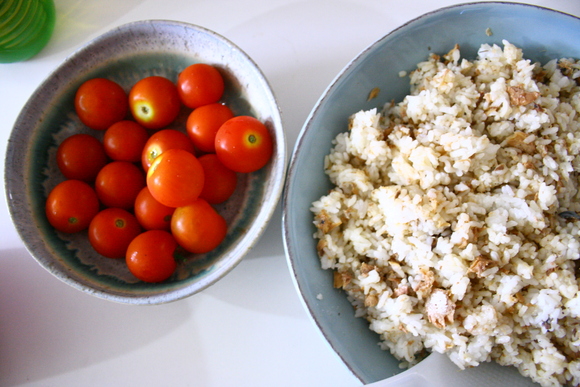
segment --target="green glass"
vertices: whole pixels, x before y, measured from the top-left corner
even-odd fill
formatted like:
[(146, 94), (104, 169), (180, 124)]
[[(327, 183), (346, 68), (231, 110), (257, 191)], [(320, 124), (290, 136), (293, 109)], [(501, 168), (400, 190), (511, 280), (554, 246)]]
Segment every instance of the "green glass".
[(53, 0), (0, 0), (0, 63), (8, 63), (27, 60), (40, 52), (48, 42), (53, 32), (55, 23), (55, 8)]

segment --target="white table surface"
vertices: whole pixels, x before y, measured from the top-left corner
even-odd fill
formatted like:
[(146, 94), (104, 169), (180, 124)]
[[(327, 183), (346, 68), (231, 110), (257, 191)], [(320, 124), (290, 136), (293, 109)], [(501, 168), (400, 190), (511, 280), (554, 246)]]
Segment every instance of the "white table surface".
[[(279, 206), (261, 240), (236, 268), (221, 281), (197, 295), (167, 305), (138, 307), (112, 303), (80, 292), (59, 281), (34, 261), (25, 249), (10, 219), (3, 193), (0, 200), (0, 386), (319, 386), (348, 387), (361, 385), (326, 342), (308, 316), (294, 287), (285, 258), (281, 234), (281, 212)], [(254, 59), (268, 78), (281, 106), (290, 154), (296, 138), (310, 110), (326, 87), (341, 69), (363, 49), (398, 26), (428, 11), (457, 3), (450, 0), (157, 0), (55, 0), (58, 18), (54, 34), (48, 45), (38, 56), (26, 62), (0, 65), (0, 173), (4, 176), (4, 159), (8, 137), (18, 113), (37, 86), (69, 55), (89, 40), (121, 24), (144, 19), (172, 19), (204, 26), (230, 39)], [(530, 2), (580, 16), (580, 0), (544, 0)]]

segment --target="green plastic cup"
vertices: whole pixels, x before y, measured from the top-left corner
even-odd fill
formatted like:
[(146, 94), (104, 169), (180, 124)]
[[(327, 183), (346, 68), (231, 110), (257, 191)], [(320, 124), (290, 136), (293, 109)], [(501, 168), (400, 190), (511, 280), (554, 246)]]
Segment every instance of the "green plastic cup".
[(32, 57), (42, 50), (49, 41), (54, 29), (55, 21), (55, 8), (53, 0), (0, 0), (0, 63), (8, 63), (22, 61), (26, 60)]

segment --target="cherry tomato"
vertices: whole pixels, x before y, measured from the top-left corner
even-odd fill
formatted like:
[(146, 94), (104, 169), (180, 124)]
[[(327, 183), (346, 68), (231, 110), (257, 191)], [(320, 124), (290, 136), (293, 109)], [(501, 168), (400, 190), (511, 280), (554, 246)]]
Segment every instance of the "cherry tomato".
[(149, 169), (147, 175), (147, 186), (152, 196), (161, 203), (169, 207), (179, 207), (191, 203), (197, 199), (202, 190), (204, 181), (204, 173), (202, 165), (194, 155), (182, 149), (169, 149), (156, 158)]
[(233, 171), (225, 167), (220, 161), (216, 154), (207, 154), (200, 157), (199, 160), (204, 170), (204, 183), (202, 191), (199, 197), (204, 199), (211, 204), (218, 204), (226, 201), (234, 192), (237, 184), (237, 174)]
[(135, 216), (126, 210), (118, 208), (106, 208), (98, 213), (90, 223), (88, 234), (90, 243), (96, 252), (108, 258), (124, 258), (128, 247), (131, 241), (141, 233), (141, 228)]
[(83, 83), (77, 90), (74, 103), (76, 112), (81, 121), (90, 128), (97, 130), (105, 130), (118, 121), (122, 120), (126, 117), (128, 110), (128, 105), (127, 94), (120, 85), (108, 79), (102, 78), (93, 78)]
[(65, 233), (75, 233), (86, 229), (95, 215), (99, 212), (99, 203), (98, 198), (93, 188), (85, 182), (78, 180), (65, 180), (53, 188), (49, 194), (45, 207), (45, 212), (49, 222), (55, 229)]
[(177, 265), (174, 258), (174, 253), (177, 247), (177, 244), (174, 238), (169, 232), (162, 230), (151, 230), (140, 234), (132, 240), (128, 247), (126, 254), (126, 262), (129, 270), (134, 276), (143, 281), (153, 283), (161, 282), (169, 278), (174, 272)]
[(248, 116), (237, 116), (225, 122), (218, 131), (215, 141), (216, 153), (222, 163), (228, 168), (237, 172), (246, 173), (258, 170), (267, 164), (271, 157), (273, 152), (273, 142), (270, 134), (265, 125), (255, 118)]
[(176, 209), (172, 217), (171, 226), (172, 233), (178, 244), (188, 251), (197, 254), (201, 254), (206, 253), (214, 249), (222, 242), (226, 235), (227, 231), (227, 225), (225, 219), (206, 201), (202, 199), (198, 199), (192, 203)]
[(149, 138), (149, 133), (144, 127), (133, 121), (127, 120), (122, 120), (114, 124), (107, 129), (104, 135), (103, 142), (105, 153), (113, 160), (119, 161), (140, 162), (143, 148)]
[(177, 82), (177, 87), (180, 98), (184, 105), (190, 108), (194, 108), (219, 101), (223, 94), (224, 90), (224, 81), (219, 71), (214, 67), (210, 65), (201, 63), (197, 63), (187, 67), (179, 74)]
[(195, 146), (201, 151), (211, 153), (215, 152), (215, 140), (216, 134), (222, 124), (234, 116), (230, 108), (225, 105), (217, 103), (213, 103), (199, 107), (193, 110), (188, 117), (186, 124), (187, 133)]
[(160, 203), (152, 196), (147, 187), (144, 187), (137, 196), (134, 207), (134, 213), (142, 227), (147, 230), (159, 229), (160, 230), (169, 230), (170, 228), (171, 217), (175, 209), (171, 207), (168, 207)]
[(175, 84), (167, 78), (159, 76), (149, 76), (138, 81), (131, 89), (129, 93), (129, 106), (132, 114), (136, 121), (147, 129), (159, 129), (168, 125), (174, 121), (179, 113), (181, 107), (181, 103), (177, 89)]
[(95, 183), (95, 189), (100, 200), (105, 206), (122, 208), (127, 210), (132, 209), (136, 198), (140, 191), (146, 184), (145, 176), (141, 169), (132, 163), (124, 161), (113, 161), (102, 168), (97, 177)]
[(141, 161), (144, 170), (147, 171), (155, 158), (168, 149), (182, 149), (194, 154), (195, 150), (193, 144), (187, 135), (184, 133), (174, 129), (164, 129), (153, 134), (146, 143), (142, 151)]
[(68, 179), (72, 179), (83, 180), (92, 184), (101, 168), (107, 164), (108, 160), (103, 144), (96, 138), (88, 134), (83, 134), (79, 133), (68, 137), (58, 146), (56, 157), (58, 167), (64, 176)]

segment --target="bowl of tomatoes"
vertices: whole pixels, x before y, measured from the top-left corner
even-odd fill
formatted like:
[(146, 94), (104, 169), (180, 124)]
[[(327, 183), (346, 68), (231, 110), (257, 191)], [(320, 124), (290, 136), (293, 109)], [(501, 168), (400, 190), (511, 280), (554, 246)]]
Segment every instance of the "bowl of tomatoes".
[(34, 92), (19, 114), (10, 135), (6, 153), (5, 186), (11, 218), (28, 251), (38, 263), (62, 281), (86, 293), (116, 302), (132, 304), (159, 304), (178, 300), (194, 294), (215, 283), (233, 269), (258, 240), (274, 212), (283, 188), (286, 163), (286, 146), (279, 107), (269, 83), (255, 62), (231, 41), (203, 27), (175, 21), (149, 20), (122, 25), (94, 39), (67, 58)]

